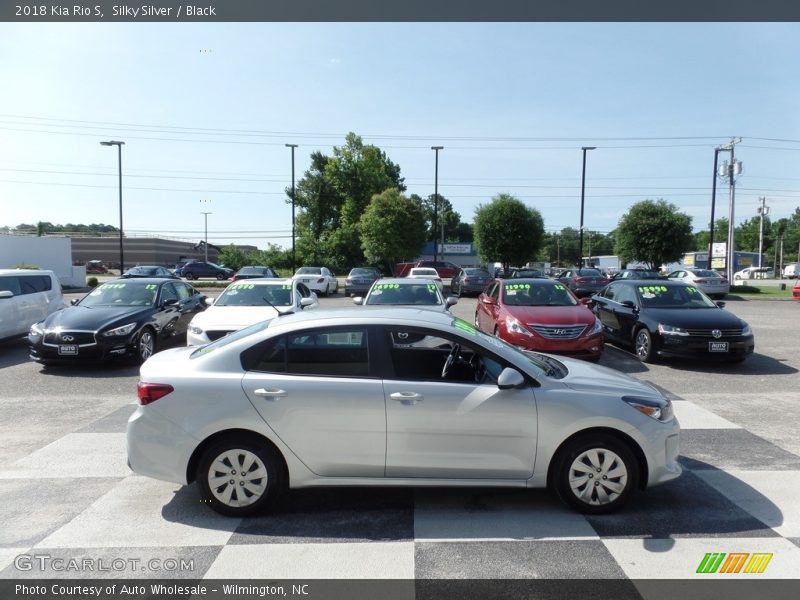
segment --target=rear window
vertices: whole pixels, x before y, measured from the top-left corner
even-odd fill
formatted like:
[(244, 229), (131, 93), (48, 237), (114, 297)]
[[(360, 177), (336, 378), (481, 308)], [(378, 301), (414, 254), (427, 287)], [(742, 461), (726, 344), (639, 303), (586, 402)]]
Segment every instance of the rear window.
[(20, 295), (25, 295), (52, 290), (52, 283), (51, 278), (47, 275), (6, 275), (0, 277), (0, 291), (11, 291), (15, 296)]

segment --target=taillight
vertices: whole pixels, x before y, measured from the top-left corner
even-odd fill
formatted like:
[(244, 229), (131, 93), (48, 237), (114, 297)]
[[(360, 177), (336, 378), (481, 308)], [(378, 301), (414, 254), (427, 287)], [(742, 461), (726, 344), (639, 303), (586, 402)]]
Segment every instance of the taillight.
[(696, 282), (694, 283), (699, 284), (705, 284), (709, 282), (705, 279), (698, 279), (694, 281)]
[(574, 281), (577, 284), (581, 284), (586, 282), (586, 278), (582, 277), (576, 277)]
[(150, 383), (139, 381), (137, 385), (137, 393), (140, 405), (147, 405), (161, 398), (174, 391), (173, 386), (166, 384)]
[(236, 275), (235, 274), (232, 278), (231, 277), (232, 281), (236, 281), (240, 278)]

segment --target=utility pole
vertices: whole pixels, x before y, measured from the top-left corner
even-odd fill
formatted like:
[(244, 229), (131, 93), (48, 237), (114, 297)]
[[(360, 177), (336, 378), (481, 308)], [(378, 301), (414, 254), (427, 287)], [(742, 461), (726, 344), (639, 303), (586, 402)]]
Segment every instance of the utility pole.
[(761, 204), (758, 208), (756, 213), (760, 215), (759, 240), (759, 262), (758, 266), (762, 267), (763, 240), (763, 236), (764, 216), (768, 214), (770, 208), (765, 206), (766, 197), (760, 197)]
[(735, 145), (741, 142), (741, 138), (734, 139), (726, 146), (720, 149), (730, 151), (731, 157), (730, 164), (726, 161), (720, 169), (719, 174), (722, 176), (727, 176), (729, 185), (729, 212), (728, 235), (726, 258), (726, 274), (729, 281), (733, 281), (735, 269), (734, 261), (735, 257), (735, 177), (742, 173), (742, 162), (735, 160)]
[(433, 247), (433, 261), (437, 262), (437, 231), (438, 209), (438, 157), (439, 151), (443, 149), (443, 146), (431, 146), (431, 149), (435, 151), (435, 180), (434, 203), (434, 211), (432, 227)]
[(292, 144), (286, 143), (285, 146), (291, 148), (291, 167), (292, 189), (292, 242), (291, 265), (292, 273), (294, 273), (296, 266), (295, 243), (296, 230), (295, 223), (295, 192), (296, 194), (295, 185), (295, 149), (299, 146), (296, 144)]
[(784, 249), (783, 247), (784, 239), (783, 235), (781, 235), (780, 242), (780, 255), (779, 270), (781, 274), (783, 273), (784, 259)]

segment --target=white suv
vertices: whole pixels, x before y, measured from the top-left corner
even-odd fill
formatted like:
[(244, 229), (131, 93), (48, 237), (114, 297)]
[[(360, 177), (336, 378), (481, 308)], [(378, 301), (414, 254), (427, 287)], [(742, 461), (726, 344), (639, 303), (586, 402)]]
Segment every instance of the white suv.
[(783, 277), (789, 279), (798, 277), (798, 273), (800, 270), (800, 263), (793, 263), (785, 266), (783, 272)]
[(31, 325), (44, 319), (52, 313), (65, 307), (62, 289), (58, 279), (52, 271), (42, 270), (0, 269), (0, 340), (23, 336), (27, 334)]

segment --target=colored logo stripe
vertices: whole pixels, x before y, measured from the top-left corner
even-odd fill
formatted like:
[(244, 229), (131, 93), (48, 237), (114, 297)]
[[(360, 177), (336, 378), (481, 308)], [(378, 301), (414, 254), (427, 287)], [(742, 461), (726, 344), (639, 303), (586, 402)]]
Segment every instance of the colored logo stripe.
[(753, 554), (745, 569), (744, 573), (763, 573), (770, 561), (773, 555), (772, 553), (758, 553)]
[(755, 553), (751, 555), (750, 553), (706, 553), (697, 568), (696, 573), (712, 573), (737, 574), (742, 572), (750, 574), (763, 573), (773, 557), (773, 553)]

